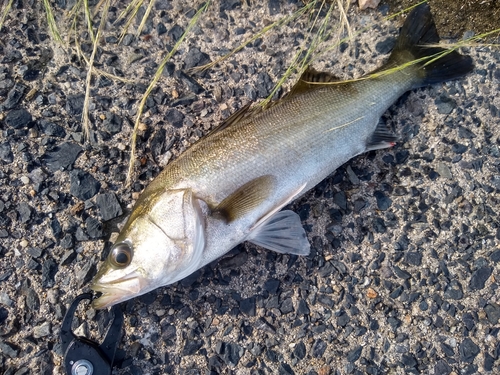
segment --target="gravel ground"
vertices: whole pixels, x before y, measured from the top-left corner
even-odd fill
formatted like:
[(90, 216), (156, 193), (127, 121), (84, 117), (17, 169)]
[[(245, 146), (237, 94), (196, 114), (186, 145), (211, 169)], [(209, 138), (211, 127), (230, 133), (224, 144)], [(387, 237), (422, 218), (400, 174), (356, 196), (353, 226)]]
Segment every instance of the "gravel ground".
[[(500, 52), (484, 47), (465, 50), (475, 59), (475, 71), (463, 79), (409, 93), (391, 107), (383, 119), (401, 135), (401, 140), (393, 149), (371, 152), (354, 159), (291, 206), (303, 220), (313, 247), (309, 257), (284, 256), (246, 244), (182, 281), (122, 304), (126, 323), (117, 356), (116, 374), (451, 374), (500, 373), (500, 291), (500, 228), (498, 214), (500, 183)], [(63, 374), (59, 337), (60, 323), (70, 301), (87, 287), (116, 235), (117, 227), (140, 192), (163, 166), (243, 104), (266, 97), (289, 64), (303, 39), (307, 25), (301, 21), (271, 32), (204, 75), (192, 75), (185, 70), (215, 59), (275, 20), (300, 7), (298, 3), (272, 0), (245, 5), (236, 0), (213, 4), (167, 67), (158, 87), (149, 98), (138, 141), (138, 164), (133, 185), (125, 187), (131, 128), (139, 99), (166, 50), (171, 48), (194, 12), (180, 1), (158, 3), (140, 38), (128, 34), (118, 46), (118, 33), (108, 31), (96, 54), (96, 67), (135, 80), (131, 85), (101, 77), (93, 79), (91, 109), (93, 129), (89, 142), (83, 142), (81, 118), (86, 70), (71, 49), (53, 45), (40, 19), (41, 4), (15, 2), (3, 28), (0, 48), (0, 369), (3, 374)], [(375, 21), (376, 26), (315, 62), (315, 69), (328, 69), (342, 78), (357, 77), (381, 65), (394, 42), (402, 20), (382, 21), (389, 8), (385, 5), (374, 11), (351, 10), (349, 16), (356, 31)], [(75, 322), (76, 333), (100, 339), (109, 320), (109, 313), (82, 308)], [(110, 9), (109, 18), (115, 20), (123, 5)], [(83, 43), (82, 50), (89, 56), (92, 46)]]

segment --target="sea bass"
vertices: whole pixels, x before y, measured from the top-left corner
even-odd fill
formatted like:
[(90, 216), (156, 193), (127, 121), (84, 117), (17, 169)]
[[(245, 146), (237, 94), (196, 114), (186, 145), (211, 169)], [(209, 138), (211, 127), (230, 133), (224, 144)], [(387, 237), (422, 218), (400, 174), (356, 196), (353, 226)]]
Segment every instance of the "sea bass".
[(290, 210), (280, 211), (283, 207), (312, 188), (350, 159), (367, 151), (391, 146), (398, 138), (379, 123), (380, 116), (405, 92), (420, 87), (461, 77), (474, 69), (471, 58), (450, 50), (438, 59), (425, 59), (445, 51), (440, 48), (426, 46), (440, 41), (427, 3), (414, 9), (407, 17), (396, 45), (386, 64), (375, 72), (391, 70), (391, 74), (380, 74), (370, 79), (330, 84), (333, 78), (329, 75), (308, 71), (287, 96), (261, 111), (244, 108), (207, 136), (196, 143), (171, 163), (151, 182), (141, 195), (109, 254), (92, 283), (91, 288), (103, 294), (92, 303), (95, 308), (104, 308), (178, 281), (225, 254), (238, 244), (246, 241), (282, 253), (305, 255), (309, 253), (310, 245), (298, 215)]

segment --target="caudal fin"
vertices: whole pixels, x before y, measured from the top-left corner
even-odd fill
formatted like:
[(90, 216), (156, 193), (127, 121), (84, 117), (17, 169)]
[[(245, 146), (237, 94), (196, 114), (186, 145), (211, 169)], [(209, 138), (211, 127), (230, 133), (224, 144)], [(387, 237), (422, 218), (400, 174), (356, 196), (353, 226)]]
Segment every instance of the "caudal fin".
[(455, 51), (447, 51), (446, 49), (428, 46), (439, 43), (440, 39), (428, 4), (424, 3), (416, 7), (408, 16), (401, 30), (400, 36), (385, 68), (401, 66), (412, 61), (443, 53), (441, 57), (434, 61), (430, 58), (416, 64), (418, 68), (417, 72), (418, 78), (415, 83), (415, 87), (428, 85), (458, 78), (463, 76), (473, 70), (473, 63), (470, 56), (462, 55)]

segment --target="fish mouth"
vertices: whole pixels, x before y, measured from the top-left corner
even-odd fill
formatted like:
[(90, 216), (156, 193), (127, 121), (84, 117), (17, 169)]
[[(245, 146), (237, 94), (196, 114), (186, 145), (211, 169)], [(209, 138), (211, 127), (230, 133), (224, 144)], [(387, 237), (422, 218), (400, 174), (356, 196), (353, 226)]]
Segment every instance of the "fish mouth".
[(90, 285), (90, 289), (101, 294), (98, 298), (92, 301), (92, 307), (96, 309), (103, 309), (127, 300), (144, 293), (144, 279), (135, 271), (117, 279), (111, 281), (103, 280), (95, 281)]

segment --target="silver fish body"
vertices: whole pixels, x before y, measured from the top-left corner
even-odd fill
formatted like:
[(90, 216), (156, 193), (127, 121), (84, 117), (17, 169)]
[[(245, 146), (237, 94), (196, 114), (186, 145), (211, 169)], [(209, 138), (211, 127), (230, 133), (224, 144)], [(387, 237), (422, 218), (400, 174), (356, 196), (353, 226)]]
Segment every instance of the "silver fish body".
[(195, 144), (167, 166), (157, 178), (144, 190), (108, 257), (95, 278), (91, 287), (103, 295), (92, 303), (97, 308), (103, 308), (177, 281), (226, 253), (239, 243), (249, 241), (278, 252), (305, 255), (309, 254), (309, 244), (298, 215), (290, 211), (279, 211), (286, 205), (315, 186), (348, 160), (368, 150), (391, 146), (396, 137), (378, 125), (380, 116), (405, 92), (416, 87), (462, 76), (473, 68), (469, 57), (452, 52), (439, 60), (428, 64), (405, 64), (409, 61), (440, 52), (439, 48), (424, 48), (424, 43), (435, 43), (439, 40), (428, 6), (424, 4), (418, 7), (408, 16), (395, 49), (384, 69), (400, 66), (405, 67), (388, 74), (365, 80), (316, 84), (304, 82), (317, 80), (321, 75), (309, 72), (290, 94), (265, 110), (237, 114), (226, 124)]

